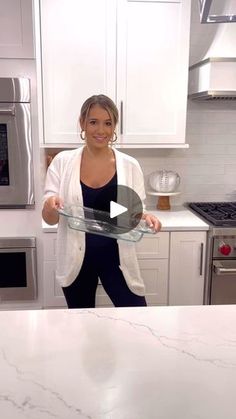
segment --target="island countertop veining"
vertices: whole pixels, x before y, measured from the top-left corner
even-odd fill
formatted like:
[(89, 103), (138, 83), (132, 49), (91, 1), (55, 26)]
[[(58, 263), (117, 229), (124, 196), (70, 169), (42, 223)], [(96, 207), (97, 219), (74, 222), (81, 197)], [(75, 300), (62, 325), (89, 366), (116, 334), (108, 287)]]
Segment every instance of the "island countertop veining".
[[(187, 230), (196, 231), (205, 231), (209, 230), (209, 225), (191, 211), (186, 207), (181, 206), (172, 207), (170, 210), (165, 210), (163, 211), (152, 208), (148, 208), (147, 211), (153, 214), (159, 218), (162, 224), (162, 231), (189, 231)], [(57, 232), (57, 226), (51, 226), (42, 221), (43, 232)]]
[(145, 419), (235, 419), (236, 345), (236, 305), (226, 306), (154, 307), (142, 308), (115, 308), (76, 310), (60, 309), (54, 310), (0, 311), (0, 368), (1, 372), (0, 389), (0, 412), (3, 419)]

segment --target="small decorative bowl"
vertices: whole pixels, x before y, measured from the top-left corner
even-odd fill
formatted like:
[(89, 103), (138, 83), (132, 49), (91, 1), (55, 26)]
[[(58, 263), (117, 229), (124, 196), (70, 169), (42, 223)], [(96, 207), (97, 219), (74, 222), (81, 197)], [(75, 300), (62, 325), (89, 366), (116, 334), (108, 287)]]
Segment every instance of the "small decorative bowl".
[(154, 172), (149, 175), (149, 184), (152, 189), (157, 192), (170, 193), (175, 192), (178, 187), (180, 183), (180, 176), (175, 172), (167, 170), (160, 170), (155, 172)]

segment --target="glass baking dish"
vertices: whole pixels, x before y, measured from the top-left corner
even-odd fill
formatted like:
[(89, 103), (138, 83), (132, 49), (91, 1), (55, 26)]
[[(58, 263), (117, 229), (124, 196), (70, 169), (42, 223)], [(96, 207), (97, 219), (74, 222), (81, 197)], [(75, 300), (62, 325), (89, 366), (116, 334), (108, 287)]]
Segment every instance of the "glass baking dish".
[[(156, 234), (155, 230), (147, 226), (145, 220), (140, 220), (137, 226), (133, 228), (129, 226), (120, 224), (119, 221), (115, 224), (111, 223), (110, 213), (82, 206), (72, 205), (70, 206), (64, 206), (63, 208), (58, 210), (58, 213), (63, 216), (67, 217), (68, 226), (72, 229), (94, 234), (100, 235), (120, 240), (130, 241), (135, 242), (139, 241), (143, 236), (143, 234)], [(115, 218), (119, 220), (119, 216)], [(133, 221), (131, 218), (131, 226)]]

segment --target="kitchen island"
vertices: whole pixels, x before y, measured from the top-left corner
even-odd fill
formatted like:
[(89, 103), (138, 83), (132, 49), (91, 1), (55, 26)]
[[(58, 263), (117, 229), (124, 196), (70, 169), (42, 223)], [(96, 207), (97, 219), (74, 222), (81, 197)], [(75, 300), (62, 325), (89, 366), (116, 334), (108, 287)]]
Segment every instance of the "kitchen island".
[(235, 419), (236, 346), (236, 306), (207, 306), (123, 308), (113, 308), (78, 310), (42, 310), (4, 311), (0, 312), (0, 368), (1, 372), (0, 389), (0, 407), (1, 417), (5, 419), (47, 419), (51, 418), (68, 419), (208, 419)]

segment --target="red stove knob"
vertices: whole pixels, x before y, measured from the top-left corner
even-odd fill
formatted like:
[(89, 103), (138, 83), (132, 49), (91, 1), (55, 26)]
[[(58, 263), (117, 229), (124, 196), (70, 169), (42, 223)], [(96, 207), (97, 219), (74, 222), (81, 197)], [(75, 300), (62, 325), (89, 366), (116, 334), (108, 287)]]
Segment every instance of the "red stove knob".
[(230, 245), (224, 243), (220, 245), (218, 250), (219, 250), (220, 253), (225, 256), (229, 255), (231, 253), (231, 249), (232, 250)]

